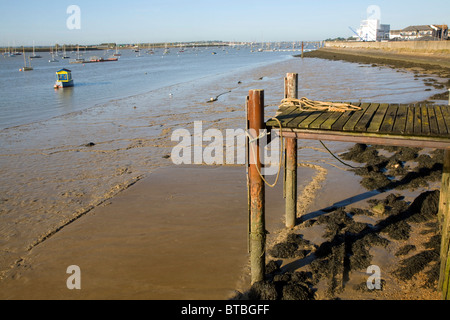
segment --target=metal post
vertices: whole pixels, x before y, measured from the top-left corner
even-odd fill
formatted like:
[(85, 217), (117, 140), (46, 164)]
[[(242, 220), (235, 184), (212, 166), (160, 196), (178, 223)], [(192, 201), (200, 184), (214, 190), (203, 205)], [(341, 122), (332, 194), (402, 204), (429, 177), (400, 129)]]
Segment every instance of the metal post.
[[(262, 165), (261, 166), (259, 139), (257, 141), (250, 143), (250, 158), (249, 177), (250, 199), (250, 245), (251, 279), (252, 284), (256, 282), (264, 280), (265, 270), (265, 243), (266, 239), (265, 218), (265, 187), (264, 182), (260, 174)], [(248, 100), (248, 119), (250, 132), (254, 135), (259, 135), (261, 129), (265, 129), (264, 116), (264, 90), (250, 90)]]
[[(297, 209), (297, 138), (286, 138), (285, 147), (286, 145), (286, 151), (285, 186), (285, 210), (286, 218), (285, 224), (287, 228), (292, 228), (296, 225)], [(298, 98), (298, 73), (288, 73), (285, 80), (285, 98)]]

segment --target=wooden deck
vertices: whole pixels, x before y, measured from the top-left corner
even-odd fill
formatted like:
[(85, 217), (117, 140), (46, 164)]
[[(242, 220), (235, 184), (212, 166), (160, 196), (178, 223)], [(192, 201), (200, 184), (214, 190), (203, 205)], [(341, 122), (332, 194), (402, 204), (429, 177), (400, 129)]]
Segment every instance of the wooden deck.
[[(300, 139), (306, 139), (340, 141), (405, 146), (425, 147), (445, 149), (450, 148), (450, 106), (440, 105), (427, 105), (372, 103), (351, 103), (352, 105), (360, 107), (359, 111), (334, 112), (326, 111), (303, 111), (293, 106), (279, 109), (276, 116), (281, 122), (283, 135), (287, 137), (296, 137)], [(265, 124), (268, 129), (279, 129), (279, 123), (272, 119)]]

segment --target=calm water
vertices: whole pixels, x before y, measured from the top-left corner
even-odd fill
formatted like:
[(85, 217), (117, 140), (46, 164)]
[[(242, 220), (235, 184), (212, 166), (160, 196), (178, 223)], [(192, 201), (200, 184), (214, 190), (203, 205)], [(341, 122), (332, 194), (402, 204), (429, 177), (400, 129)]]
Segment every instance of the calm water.
[[(213, 47), (198, 49), (187, 49), (181, 53), (174, 47), (169, 54), (163, 55), (163, 49), (156, 49), (154, 54), (146, 54), (147, 50), (142, 50), (140, 55), (132, 50), (122, 50), (120, 59), (116, 62), (95, 63), (87, 64), (70, 64), (69, 59), (56, 58), (60, 61), (49, 63), (50, 53), (41, 53), (42, 59), (33, 59), (31, 63), (35, 70), (28, 72), (18, 72), (24, 65), (23, 56), (9, 57), (0, 57), (0, 129), (11, 127), (47, 119), (68, 113), (85, 109), (111, 100), (147, 92), (163, 87), (244, 68), (254, 67), (264, 63), (279, 61), (290, 57), (293, 52), (251, 52), (249, 48)], [(76, 87), (62, 90), (54, 90), (55, 72), (63, 67), (71, 70)], [(114, 51), (105, 52), (86, 52), (83, 57), (88, 60), (91, 56), (108, 57), (112, 55)], [(67, 53), (72, 59), (77, 57), (77, 53)]]

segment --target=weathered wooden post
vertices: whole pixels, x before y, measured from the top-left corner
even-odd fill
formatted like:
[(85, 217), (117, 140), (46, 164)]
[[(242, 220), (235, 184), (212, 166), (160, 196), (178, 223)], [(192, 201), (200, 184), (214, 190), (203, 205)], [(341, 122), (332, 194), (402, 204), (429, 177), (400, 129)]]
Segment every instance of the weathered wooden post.
[[(265, 218), (265, 187), (264, 182), (260, 174), (262, 165), (261, 165), (259, 140), (249, 143), (249, 155), (250, 159), (249, 176), (250, 200), (250, 248), (251, 282), (252, 284), (256, 282), (264, 280), (265, 270), (265, 243), (266, 239)], [(254, 139), (260, 134), (260, 130), (265, 129), (264, 116), (264, 90), (250, 90), (247, 103), (248, 107), (248, 126)]]
[[(442, 293), (442, 298), (445, 300), (450, 300), (450, 150), (446, 148), (444, 155), (443, 171), (442, 176), (440, 195), (438, 218), (440, 225), (441, 237), (440, 260), (440, 267), (439, 288)], [(449, 90), (449, 107), (450, 105), (450, 88)]]
[(302, 40), (301, 54), (301, 58), (305, 57), (304, 56), (304, 43)]
[[(285, 176), (285, 209), (286, 219), (285, 223), (286, 227), (291, 228), (295, 227), (297, 212), (297, 138), (286, 138), (285, 143), (286, 152), (285, 157), (286, 161)], [(285, 79), (285, 98), (291, 98), (298, 99), (298, 73), (288, 73)]]
[(441, 290), (443, 299), (450, 300), (450, 202), (450, 190), (449, 186), (450, 182), (450, 150), (446, 148), (444, 156), (444, 161), (439, 205), (438, 220), (440, 224), (441, 236), (440, 261), (440, 266), (439, 289)]

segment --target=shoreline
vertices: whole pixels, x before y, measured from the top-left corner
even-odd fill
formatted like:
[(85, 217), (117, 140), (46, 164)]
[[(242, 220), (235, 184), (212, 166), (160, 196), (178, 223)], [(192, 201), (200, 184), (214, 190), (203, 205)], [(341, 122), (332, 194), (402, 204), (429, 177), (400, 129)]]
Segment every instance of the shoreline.
[[(318, 50), (303, 53), (305, 58), (316, 58), (337, 61), (343, 61), (362, 64), (368, 64), (374, 67), (383, 66), (398, 70), (404, 70), (414, 72), (417, 78), (422, 77), (426, 85), (433, 86), (437, 89), (450, 89), (450, 55), (446, 55), (440, 54), (434, 55), (427, 53), (403, 53), (371, 49), (349, 48), (331, 48), (325, 47)], [(422, 102), (431, 102), (428, 100), (444, 100), (448, 101), (449, 97), (449, 91), (447, 90), (439, 94), (435, 94)], [(447, 82), (439, 83), (430, 83), (424, 78), (428, 75), (438, 77)], [(302, 55), (296, 55), (295, 58), (300, 58)]]

